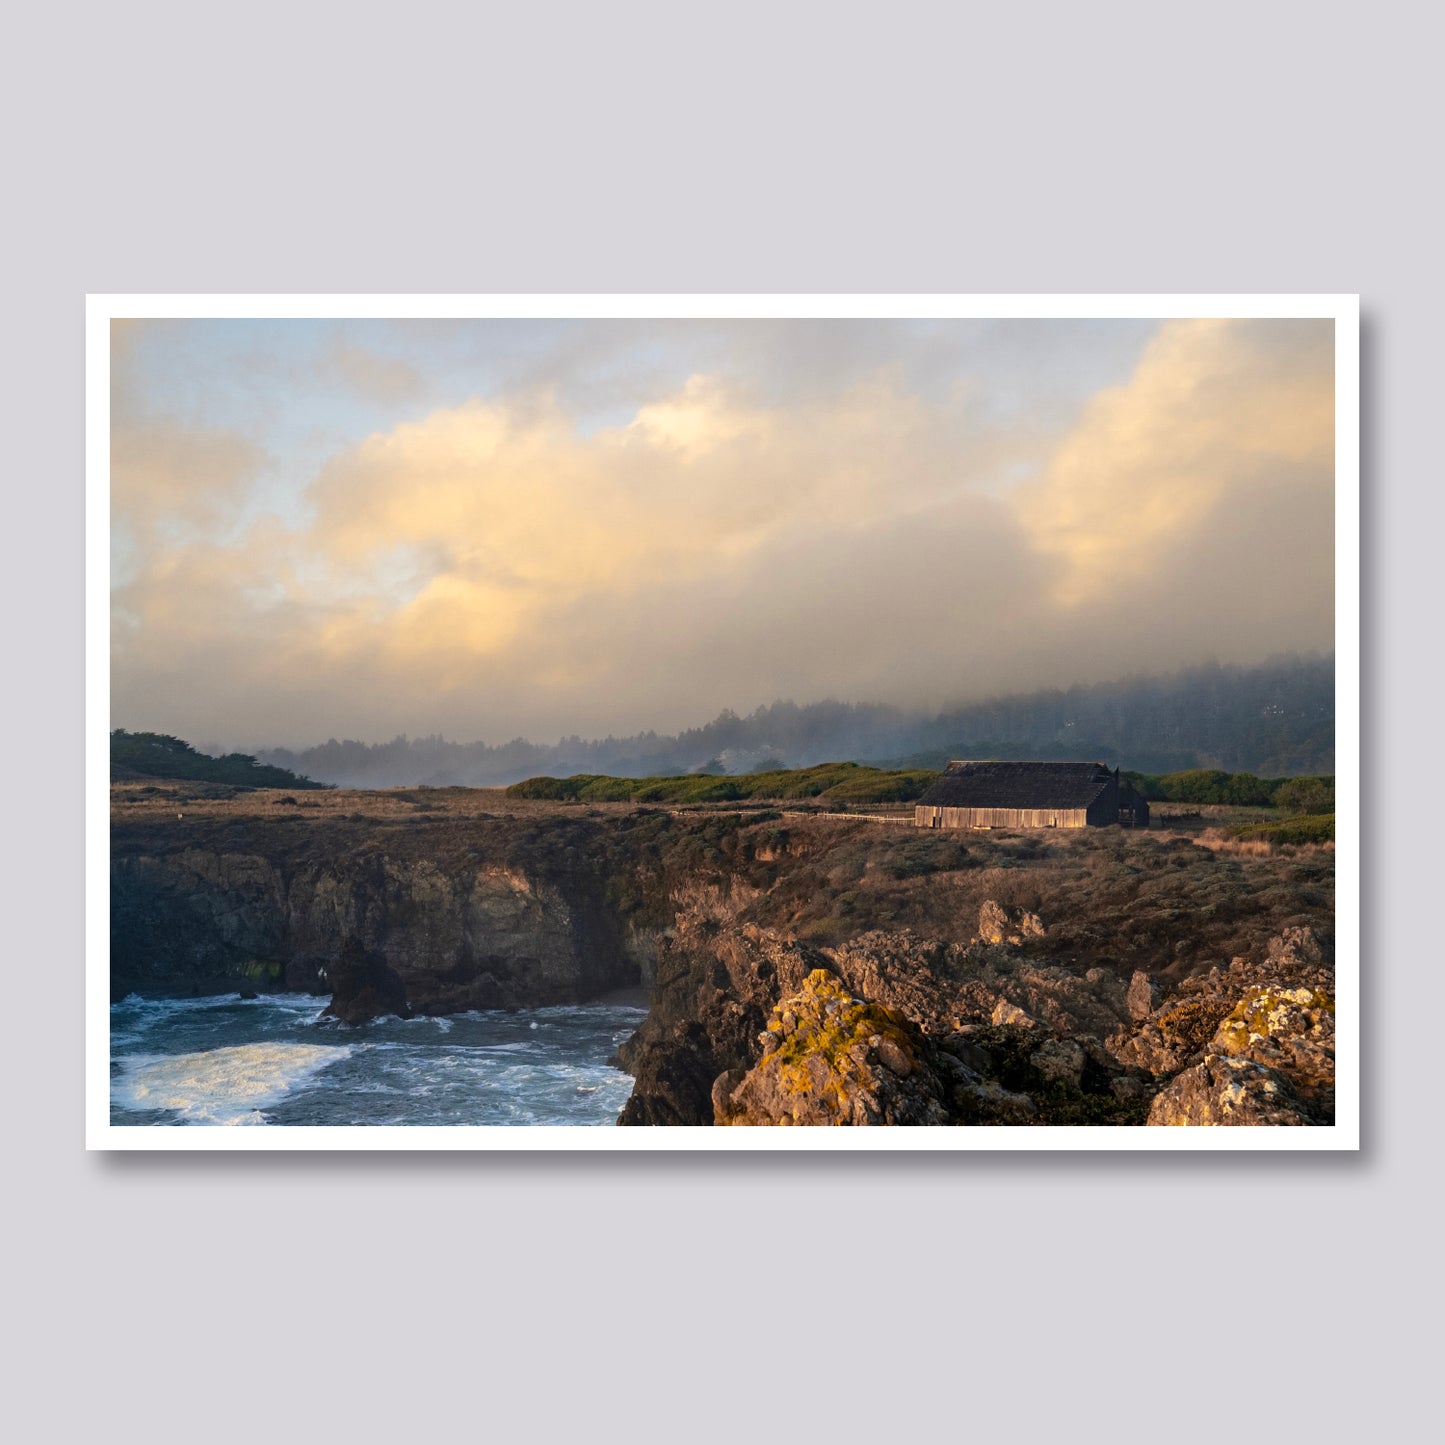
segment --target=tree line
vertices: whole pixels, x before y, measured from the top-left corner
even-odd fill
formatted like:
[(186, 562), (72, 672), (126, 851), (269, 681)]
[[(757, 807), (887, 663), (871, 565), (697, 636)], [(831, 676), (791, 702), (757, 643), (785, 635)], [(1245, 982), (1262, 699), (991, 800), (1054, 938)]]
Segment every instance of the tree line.
[(131, 733), (122, 728), (110, 733), (110, 756), (113, 773), (118, 770), (146, 776), (217, 783), (248, 788), (320, 789), (329, 786), (280, 767), (260, 763), (254, 756), (236, 753), (215, 757), (199, 752), (188, 743), (175, 736), (150, 732)]
[(603, 775), (635, 778), (677, 776), (708, 770), (741, 776), (759, 767), (807, 767), (843, 758), (882, 767), (941, 770), (954, 757), (1098, 761), (1155, 776), (1204, 768), (1267, 778), (1326, 775), (1334, 769), (1334, 658), (1291, 656), (1249, 668), (1211, 665), (1160, 678), (1139, 678), (1036, 692), (931, 712), (873, 703), (776, 701), (745, 716), (725, 709), (709, 723), (671, 735), (648, 731), (621, 738), (585, 739), (576, 734), (545, 744), (518, 737), (500, 744), (454, 742), (437, 735), (376, 743), (332, 738), (313, 747), (258, 749), (260, 761), (341, 785), (367, 787), (434, 785), (503, 786), (533, 776)]

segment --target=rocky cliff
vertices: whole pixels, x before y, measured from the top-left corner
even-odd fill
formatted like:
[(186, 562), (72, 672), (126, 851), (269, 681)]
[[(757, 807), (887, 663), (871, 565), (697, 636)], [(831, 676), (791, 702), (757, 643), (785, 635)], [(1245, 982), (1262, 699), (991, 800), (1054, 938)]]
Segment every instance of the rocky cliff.
[[(1236, 957), (1227, 967), (1191, 977), (1154, 1007), (1154, 988), (1141, 970), (1127, 985), (1111, 970), (1040, 962), (1015, 943), (938, 944), (886, 933), (866, 934), (845, 947), (810, 950), (751, 925), (725, 930), (685, 918), (665, 950), (650, 1017), (621, 1053), (638, 1083), (623, 1115), (623, 1124), (1056, 1124), (1171, 1125), (1321, 1124), (1333, 1120), (1334, 1037), (1333, 972), (1327, 941), (1310, 929), (1294, 928), (1270, 941), (1261, 958)], [(983, 930), (998, 904), (984, 907)]]
[(578, 1002), (639, 981), (651, 987), (650, 1015), (619, 1056), (636, 1081), (623, 1124), (1212, 1124), (1329, 1122), (1333, 1112), (1332, 852), (1326, 849), (1238, 850), (1206, 837), (1100, 830), (1070, 837), (925, 835), (904, 825), (766, 813), (508, 805), (495, 794), (444, 790), (310, 797), (201, 795), (117, 784), (112, 853), (112, 992), (194, 993), (281, 987), (330, 994), (333, 1015), (352, 1024), (380, 1015)]
[(335, 1015), (356, 1023), (384, 1012), (446, 1013), (474, 1009), (574, 1002), (642, 981), (646, 948), (608, 903), (606, 871), (595, 865), (595, 830), (577, 819), (522, 833), (479, 820), (459, 839), (455, 826), (421, 824), (387, 838), (349, 822), (297, 837), (297, 825), (224, 827), (202, 817), (189, 828), (183, 826), (127, 833), (112, 853), (112, 993), (209, 993), (265, 987), (333, 994)]

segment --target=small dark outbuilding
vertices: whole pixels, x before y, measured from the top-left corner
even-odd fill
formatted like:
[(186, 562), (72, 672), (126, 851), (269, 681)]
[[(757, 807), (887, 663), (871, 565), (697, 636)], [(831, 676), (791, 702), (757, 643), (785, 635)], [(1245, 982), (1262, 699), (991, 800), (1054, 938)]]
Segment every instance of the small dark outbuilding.
[(1125, 779), (1101, 763), (954, 761), (923, 796), (915, 807), (915, 824), (930, 828), (1075, 828), (1113, 825), (1149, 827), (1148, 801)]

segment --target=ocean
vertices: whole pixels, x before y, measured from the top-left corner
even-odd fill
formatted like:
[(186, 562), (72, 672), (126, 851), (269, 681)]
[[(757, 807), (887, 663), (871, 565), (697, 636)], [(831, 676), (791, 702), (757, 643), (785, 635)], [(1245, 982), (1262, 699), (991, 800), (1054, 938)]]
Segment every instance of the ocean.
[(644, 1019), (646, 1010), (608, 1003), (401, 1020), (392, 1016), (355, 1029), (320, 1018), (326, 1000), (308, 995), (276, 994), (243, 1001), (234, 995), (195, 999), (126, 999), (111, 1006), (111, 1122), (116, 1125), (553, 1125), (612, 1126), (631, 1093), (633, 1079), (607, 1062)]

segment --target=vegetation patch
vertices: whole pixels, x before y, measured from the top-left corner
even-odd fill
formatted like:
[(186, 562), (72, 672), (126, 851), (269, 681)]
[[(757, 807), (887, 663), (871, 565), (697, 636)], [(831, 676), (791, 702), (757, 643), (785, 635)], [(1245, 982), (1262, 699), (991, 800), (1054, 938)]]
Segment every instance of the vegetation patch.
[(1193, 769), (1161, 775), (1132, 772), (1124, 774), (1148, 800), (1203, 805), (1229, 805), (1243, 807), (1276, 807), (1301, 813), (1316, 814), (1332, 811), (1334, 806), (1334, 776), (1261, 778), (1249, 773), (1231, 773), (1216, 769)]
[(321, 789), (328, 786), (282, 768), (259, 764), (254, 756), (235, 753), (216, 758), (197, 752), (191, 745), (174, 736), (148, 732), (132, 733), (119, 728), (110, 734), (111, 776), (131, 774), (164, 778), (192, 780), (251, 788)]
[(956, 840), (925, 832), (916, 838), (907, 839), (892, 850), (885, 865), (889, 874), (898, 880), (956, 870), (974, 866), (967, 848)]
[(1335, 815), (1327, 814), (1292, 818), (1286, 821), (1263, 823), (1229, 829), (1230, 836), (1243, 841), (1258, 841), (1279, 845), (1303, 845), (1321, 844), (1335, 841)]
[(835, 805), (910, 802), (921, 796), (938, 775), (929, 769), (886, 770), (845, 762), (732, 776), (704, 773), (683, 776), (630, 778), (580, 773), (569, 778), (537, 777), (513, 785), (505, 791), (510, 798), (581, 803), (629, 801), (656, 804), (686, 805), (755, 800), (769, 801), (812, 800)]

